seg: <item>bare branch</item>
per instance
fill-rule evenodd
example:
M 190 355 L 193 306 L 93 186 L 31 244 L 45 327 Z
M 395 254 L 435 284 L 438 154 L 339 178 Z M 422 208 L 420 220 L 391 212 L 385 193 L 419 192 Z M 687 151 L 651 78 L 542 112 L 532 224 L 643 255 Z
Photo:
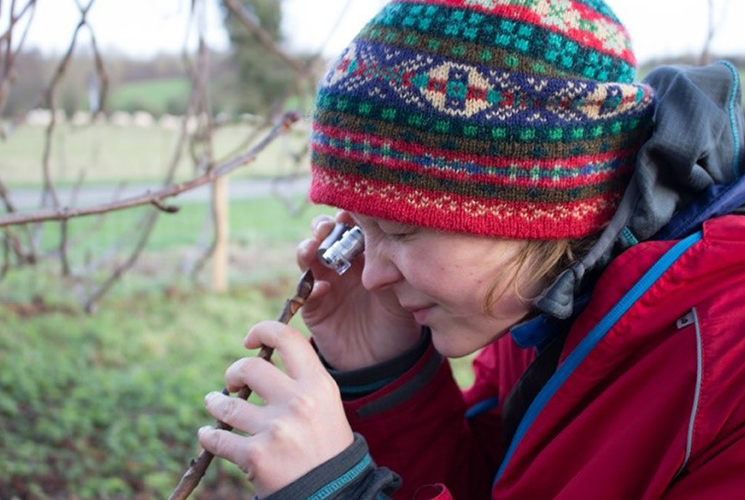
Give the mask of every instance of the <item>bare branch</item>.
M 172 214 L 176 213 L 180 211 L 180 207 L 172 205 L 168 205 L 164 204 L 161 200 L 157 199 L 152 201 L 152 204 L 162 211 L 167 213 Z
M 33 2 L 29 2 L 33 7 L 30 12 L 29 19 L 18 44 L 15 50 L 15 54 L 21 52 L 29 31 L 34 15 L 36 11 L 36 0 L 31 1 Z M 28 3 L 22 12 L 19 16 L 22 16 L 29 4 Z
M 71 274 L 71 269 L 68 257 L 68 220 L 63 220 L 60 225 L 60 236 L 59 253 L 62 272 L 62 277 L 69 277 Z M 85 177 L 85 170 L 81 170 L 79 174 L 71 196 L 70 205 L 72 207 L 76 206 L 77 202 L 77 198 Z
M 92 293 L 89 299 L 85 302 L 84 308 L 88 314 L 93 313 L 97 303 L 114 285 L 137 261 L 153 231 L 159 215 L 160 211 L 153 211 L 148 215 L 139 241 L 127 260 L 121 265 L 117 267 L 107 280 L 96 290 Z M 165 178 L 164 186 L 170 185 L 173 181 L 177 167 L 181 159 L 188 134 L 188 121 L 193 114 L 198 102 L 200 86 L 198 82 L 200 78 L 207 78 L 206 73 L 197 73 L 197 80 L 193 86 L 187 111 L 182 121 L 181 130 L 175 152 Z M 157 205 L 165 196 L 153 198 L 150 202 Z M 200 56 L 197 66 L 201 68 L 205 67 Z M 201 51 L 199 55 L 205 55 Z
M 71 275 L 71 271 L 67 252 L 68 232 L 68 220 L 62 220 L 60 226 L 60 233 L 61 233 L 59 249 L 62 272 L 62 277 L 68 277 Z
M 707 34 L 705 39 L 704 44 L 699 60 L 699 64 L 704 65 L 711 63 L 711 48 L 713 41 L 722 25 L 726 19 L 726 15 L 729 5 L 729 0 L 724 0 L 722 4 L 722 10 L 718 19 L 715 18 L 715 9 L 714 0 L 707 0 L 708 16 Z
M 234 0 L 223 0 L 223 3 L 251 33 L 255 35 L 258 40 L 267 50 L 276 55 L 294 69 L 297 73 L 302 73 L 304 68 L 303 63 L 285 53 L 276 43 L 270 34 L 263 29 L 258 20 Z
M 96 72 L 99 82 L 98 102 L 95 110 L 93 110 L 94 117 L 105 112 L 105 104 L 108 93 L 109 81 L 109 76 L 104 64 L 100 51 L 98 47 L 95 35 L 90 25 L 88 25 L 91 41 L 91 45 L 94 57 Z
M 168 186 L 153 193 L 149 192 L 117 202 L 78 209 L 65 208 L 54 210 L 39 210 L 34 212 L 5 215 L 0 217 L 0 227 L 6 227 L 14 225 L 55 220 L 61 220 L 115 211 L 146 204 L 151 204 L 155 201 L 176 196 L 182 193 L 211 182 L 216 178 L 226 175 L 252 161 L 270 144 L 278 137 L 287 131 L 292 124 L 300 119 L 299 113 L 289 112 L 283 118 L 281 123 L 273 128 L 261 142 L 248 152 L 233 159 L 216 168 L 212 172 L 183 183 Z
M 5 234 L 3 234 L 3 265 L 0 269 L 0 282 L 6 277 L 11 265 L 11 261 L 10 242 L 8 236 Z
M 80 30 L 85 24 L 85 11 L 83 11 L 82 17 L 75 29 L 67 51 L 57 68 L 50 84 L 44 92 L 47 107 L 51 112 L 51 119 L 49 124 L 46 129 L 44 150 L 43 154 L 42 165 L 44 181 L 44 191 L 45 195 L 41 206 L 45 206 L 46 197 L 47 193 L 51 197 L 53 206 L 56 210 L 60 205 L 59 199 L 51 177 L 51 167 L 50 163 L 52 142 L 53 133 L 56 126 L 56 114 L 55 94 L 56 88 L 64 75 L 71 60 Z
M 16 211 L 14 206 L 10 198 L 10 194 L 6 186 L 0 177 L 0 199 L 4 204 L 7 212 L 11 213 Z
M 127 261 L 116 269 L 111 275 L 88 299 L 84 305 L 85 311 L 89 314 L 95 313 L 95 307 L 97 303 L 113 286 L 136 262 L 144 248 L 153 230 L 158 219 L 158 211 L 151 213 L 147 221 L 139 241 Z
M 12 247 L 18 258 L 21 263 L 27 262 L 32 263 L 36 261 L 35 253 L 33 250 L 33 245 L 30 245 L 32 247 L 32 251 L 27 254 L 24 252 L 19 240 L 13 235 L 13 243 Z M 7 212 L 12 213 L 16 212 L 16 209 L 10 198 L 10 194 L 6 186 L 0 178 L 0 198 L 5 206 Z M 23 226 L 30 243 L 31 244 L 32 240 L 31 233 L 28 226 Z M 6 233 L 6 240 L 11 247 L 11 233 Z
M 11 15 L 11 18 L 8 29 L 0 37 L 0 43 L 3 43 L 6 39 L 11 37 L 16 24 L 20 21 L 28 10 L 30 8 L 36 4 L 36 0 L 29 0 L 20 12 L 16 15 Z
M 79 235 L 74 239 L 69 242 L 68 246 L 77 247 L 81 246 L 99 230 L 105 221 L 109 213 L 104 213 L 99 215 L 93 223 L 86 229 L 85 233 Z M 119 201 L 121 194 L 126 186 L 126 182 L 122 182 L 116 188 L 112 197 L 112 201 Z M 41 255 L 41 258 L 55 258 L 59 257 L 59 248 L 58 248 Z
M 9 229 L 3 229 L 4 235 L 10 247 L 16 255 L 20 263 L 34 263 L 34 260 L 30 256 L 25 254 L 21 243 L 18 237 Z

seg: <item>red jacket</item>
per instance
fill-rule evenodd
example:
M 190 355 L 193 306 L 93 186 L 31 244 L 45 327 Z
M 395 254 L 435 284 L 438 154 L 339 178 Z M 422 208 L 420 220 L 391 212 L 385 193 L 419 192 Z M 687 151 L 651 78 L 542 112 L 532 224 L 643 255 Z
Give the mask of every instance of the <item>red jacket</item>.
M 368 396 L 346 403 L 347 416 L 355 431 L 365 436 L 376 464 L 391 468 L 404 478 L 395 500 L 563 499 L 745 499 L 745 216 L 728 216 L 706 222 L 703 233 L 681 242 L 644 242 L 628 250 L 611 263 L 596 284 L 591 301 L 571 327 L 557 370 L 524 416 L 512 444 L 500 442 L 500 414 L 505 397 L 535 355 L 516 346 L 509 335 L 486 347 L 474 363 L 476 380 L 472 388 L 462 393 L 455 384 L 448 364 L 432 349 L 399 380 Z M 465 416 L 469 407 L 494 407 L 469 421 Z

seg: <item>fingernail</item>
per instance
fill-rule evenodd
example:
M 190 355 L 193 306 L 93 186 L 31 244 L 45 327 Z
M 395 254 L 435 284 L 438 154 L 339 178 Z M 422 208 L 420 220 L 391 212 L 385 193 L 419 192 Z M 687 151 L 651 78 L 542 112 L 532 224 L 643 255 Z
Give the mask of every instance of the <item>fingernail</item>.
M 205 404 L 209 404 L 214 400 L 221 394 L 217 392 L 210 392 L 205 396 L 204 400 Z
M 210 426 L 202 426 L 198 431 L 198 436 L 202 436 L 205 433 L 211 430 L 213 428 Z

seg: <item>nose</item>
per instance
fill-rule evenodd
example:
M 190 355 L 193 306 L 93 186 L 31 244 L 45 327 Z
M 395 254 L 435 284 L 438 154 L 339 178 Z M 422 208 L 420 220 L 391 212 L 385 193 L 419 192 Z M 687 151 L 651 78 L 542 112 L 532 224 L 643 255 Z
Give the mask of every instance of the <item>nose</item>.
M 402 275 L 399 269 L 390 255 L 388 255 L 382 245 L 373 245 L 366 245 L 364 265 L 362 275 L 362 285 L 369 291 L 377 291 L 384 290 L 402 279 Z

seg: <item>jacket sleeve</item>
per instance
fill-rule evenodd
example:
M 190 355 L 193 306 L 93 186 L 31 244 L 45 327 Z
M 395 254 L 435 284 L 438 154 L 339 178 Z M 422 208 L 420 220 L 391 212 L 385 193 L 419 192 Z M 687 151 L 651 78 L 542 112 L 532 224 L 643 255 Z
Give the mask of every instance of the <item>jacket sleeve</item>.
M 262 499 L 263 500 L 298 500 L 302 499 L 325 500 L 389 500 L 389 495 L 400 486 L 400 477 L 383 467 L 377 467 L 370 455 L 363 437 L 356 433 L 353 444 L 340 454 L 314 469 L 284 488 Z
M 468 391 L 462 392 L 455 382 L 449 364 L 433 347 L 429 333 L 425 328 L 419 344 L 394 360 L 355 372 L 341 372 L 326 366 L 339 385 L 348 419 L 356 435 L 354 444 L 337 457 L 311 471 L 299 480 L 264 500 L 316 499 L 313 492 L 333 493 L 323 499 L 396 500 L 477 500 L 490 498 L 491 484 L 501 458 L 499 402 L 532 359 L 532 355 L 515 348 L 509 336 L 485 348 L 474 362 L 476 381 Z
M 505 376 L 500 369 L 500 357 L 512 354 L 509 346 L 514 345 L 508 336 L 484 349 L 474 364 L 476 381 L 471 389 L 463 393 L 453 378 L 449 364 L 434 348 L 426 331 L 415 358 L 410 358 L 407 370 L 391 379 L 391 373 L 379 374 L 384 386 L 366 392 L 377 384 L 369 379 L 331 372 L 339 383 L 345 403 L 347 417 L 353 429 L 365 437 L 375 461 L 400 475 L 403 480 L 402 487 L 391 497 L 397 500 L 489 499 L 493 479 L 501 459 L 499 394 L 506 395 L 509 383 L 514 382 L 530 360 L 530 356 L 517 357 L 512 370 L 515 376 Z M 355 377 L 357 383 L 349 383 Z

